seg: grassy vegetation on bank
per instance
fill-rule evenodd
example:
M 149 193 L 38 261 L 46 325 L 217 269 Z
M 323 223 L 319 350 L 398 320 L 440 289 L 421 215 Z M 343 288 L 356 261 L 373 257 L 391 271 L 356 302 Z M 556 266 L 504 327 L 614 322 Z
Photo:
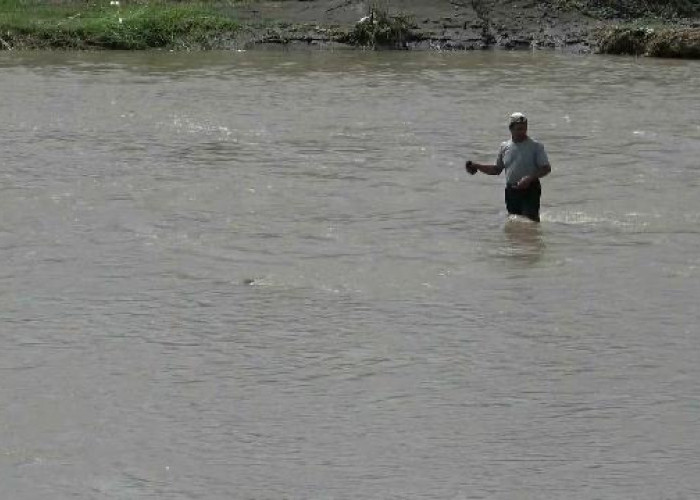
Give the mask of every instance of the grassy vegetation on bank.
M 166 47 L 177 48 L 206 48 L 219 45 L 223 39 L 232 38 L 239 28 L 239 24 L 226 12 L 203 3 L 176 3 L 160 0 L 148 2 L 129 2 L 113 0 L 84 1 L 68 0 L 0 0 L 0 46 L 5 49 L 19 48 L 138 49 Z
M 352 45 L 369 48 L 404 48 L 406 43 L 417 39 L 418 35 L 412 30 L 413 21 L 409 15 L 390 15 L 388 10 L 371 6 L 368 10 L 368 15 L 355 25 L 353 29 L 346 34 L 339 37 L 338 41 Z
M 649 27 L 633 25 L 627 26 L 613 26 L 605 29 L 600 33 L 599 52 L 607 54 L 643 55 L 656 57 L 700 59 L 700 28 Z
M 553 0 L 554 4 L 560 8 L 578 10 L 594 17 L 603 18 L 618 18 L 627 19 L 655 17 L 668 19 L 682 17 L 692 17 L 700 14 L 700 0 Z
M 258 32 L 260 41 L 282 43 L 288 41 L 285 37 L 298 29 L 294 26 L 283 22 L 266 26 L 240 26 L 234 15 L 236 4 L 254 2 L 254 0 L 16 0 L 0 0 L 0 50 L 18 48 L 32 49 L 43 48 L 76 49 L 122 49 L 127 50 L 153 48 L 194 49 L 225 48 L 235 44 L 236 35 L 245 27 Z M 408 16 L 390 15 L 386 10 L 370 7 L 365 21 L 355 25 L 347 31 L 339 30 L 332 35 L 335 41 L 360 47 L 375 48 L 403 48 L 406 42 L 415 39 Z M 305 26 L 298 26 L 299 31 L 304 31 Z M 276 30 L 283 34 L 275 35 Z

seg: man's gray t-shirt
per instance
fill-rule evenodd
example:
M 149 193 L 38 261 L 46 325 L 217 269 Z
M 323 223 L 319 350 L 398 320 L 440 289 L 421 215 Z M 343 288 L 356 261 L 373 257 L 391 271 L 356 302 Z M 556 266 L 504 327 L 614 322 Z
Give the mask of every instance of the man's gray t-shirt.
M 543 145 L 537 141 L 527 138 L 526 140 L 518 143 L 512 141 L 512 139 L 502 143 L 500 147 L 496 163 L 497 168 L 506 172 L 505 178 L 507 185 L 515 184 L 520 181 L 523 177 L 535 174 L 538 168 L 550 164 Z

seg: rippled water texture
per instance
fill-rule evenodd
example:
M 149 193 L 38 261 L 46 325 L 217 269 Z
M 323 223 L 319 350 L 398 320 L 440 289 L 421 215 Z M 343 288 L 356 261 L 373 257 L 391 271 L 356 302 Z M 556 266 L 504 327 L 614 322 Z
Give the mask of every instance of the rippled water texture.
M 700 497 L 699 243 L 700 64 L 693 62 L 520 53 L 449 54 L 260 52 L 197 54 L 56 53 L 0 54 L 0 329 L 0 497 L 14 500 L 59 499 L 692 499 Z M 463 160 L 492 161 L 506 133 L 506 117 L 516 109 L 529 114 L 531 135 L 545 142 L 554 170 L 544 183 L 542 225 L 506 223 L 501 178 L 465 175 Z

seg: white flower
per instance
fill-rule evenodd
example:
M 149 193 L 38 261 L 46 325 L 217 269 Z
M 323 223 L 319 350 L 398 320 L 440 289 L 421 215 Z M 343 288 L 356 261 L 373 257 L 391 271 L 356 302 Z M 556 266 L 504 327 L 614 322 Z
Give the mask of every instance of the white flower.
M 119 6 L 119 1 L 117 0 L 111 0 L 110 3 L 110 5 L 114 5 Z
M 121 24 L 123 23 L 123 19 L 121 18 L 118 19 L 120 25 Z

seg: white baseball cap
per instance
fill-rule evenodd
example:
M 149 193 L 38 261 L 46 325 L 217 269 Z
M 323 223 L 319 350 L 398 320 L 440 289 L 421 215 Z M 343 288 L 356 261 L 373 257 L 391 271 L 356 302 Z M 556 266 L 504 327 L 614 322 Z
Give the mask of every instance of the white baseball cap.
M 510 115 L 509 126 L 519 123 L 527 123 L 527 118 L 524 114 L 519 112 L 516 112 Z

